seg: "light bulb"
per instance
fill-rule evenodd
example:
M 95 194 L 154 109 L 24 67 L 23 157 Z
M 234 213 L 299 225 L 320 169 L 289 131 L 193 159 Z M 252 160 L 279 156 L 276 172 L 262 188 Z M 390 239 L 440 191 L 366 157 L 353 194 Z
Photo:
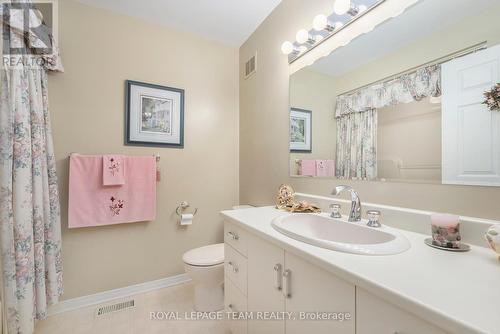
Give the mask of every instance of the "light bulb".
M 327 27 L 328 23 L 328 20 L 326 16 L 322 14 L 320 14 L 316 16 L 313 21 L 313 26 L 314 30 L 318 31 L 322 31 L 323 30 Z
M 337 30 L 343 27 L 344 23 L 343 23 L 339 21 L 334 24 L 334 29 Z
M 287 41 L 286 41 L 282 44 L 281 49 L 281 50 L 283 54 L 287 55 L 291 54 L 294 50 L 294 46 L 291 42 Z
M 350 10 L 351 6 L 351 1 L 349 0 L 336 0 L 334 6 L 334 10 L 335 14 L 339 15 L 343 15 L 347 13 Z
M 365 5 L 360 5 L 358 6 L 359 12 L 360 13 L 365 12 L 367 10 L 367 6 Z
M 303 45 L 299 47 L 300 54 L 301 53 L 303 53 L 307 51 L 309 49 L 305 46 Z
M 300 44 L 306 43 L 309 39 L 309 33 L 307 30 L 303 29 L 302 29 L 298 31 L 296 35 L 296 41 Z

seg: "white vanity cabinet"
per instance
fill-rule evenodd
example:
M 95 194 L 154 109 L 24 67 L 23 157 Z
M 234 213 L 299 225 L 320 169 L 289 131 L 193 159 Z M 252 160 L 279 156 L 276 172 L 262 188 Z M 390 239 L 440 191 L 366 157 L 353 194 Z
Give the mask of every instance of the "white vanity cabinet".
M 423 320 L 391 304 L 386 302 L 363 289 L 358 287 L 356 298 L 357 303 L 356 312 L 356 334 L 447 334 L 446 332 Z
M 247 312 L 255 318 L 247 320 L 229 320 L 229 327 L 233 334 L 302 334 L 306 333 L 325 334 L 449 334 L 424 320 L 389 303 L 317 266 L 316 264 L 280 247 L 273 242 L 241 228 L 232 223 L 226 222 L 225 227 L 226 274 L 225 293 L 226 311 L 239 312 Z M 300 318 L 301 313 L 311 316 L 318 314 L 348 314 L 352 317 L 343 321 L 325 320 L 309 320 Z M 276 314 L 289 311 L 295 316 L 295 320 L 281 319 L 257 319 L 258 316 L 265 317 L 264 311 Z
M 268 241 L 235 227 L 231 223 L 226 223 L 225 228 L 226 237 L 233 245 L 235 240 L 233 236 L 236 230 L 238 240 L 244 238 L 246 257 L 226 241 L 226 278 L 230 288 L 225 290 L 226 310 L 238 311 L 249 310 L 254 318 L 247 321 L 247 328 L 242 328 L 241 321 L 230 321 L 230 328 L 234 334 L 246 333 L 255 334 L 282 333 L 290 334 L 311 332 L 319 334 L 326 333 L 355 334 L 355 286 L 335 277 L 326 271 L 293 254 L 286 252 L 281 248 Z M 325 315 L 340 312 L 350 315 L 351 319 L 342 321 L 330 320 L 308 320 L 301 317 L 301 313 L 313 318 L 317 312 Z M 279 315 L 283 316 L 286 312 L 291 312 L 296 319 L 292 320 L 282 318 L 273 320 L 274 316 Z M 239 301 L 240 307 L 235 307 L 237 301 L 241 298 L 239 292 L 246 296 L 246 304 Z M 234 266 L 244 266 L 244 271 L 238 270 L 234 273 Z M 237 275 L 246 273 L 246 280 Z

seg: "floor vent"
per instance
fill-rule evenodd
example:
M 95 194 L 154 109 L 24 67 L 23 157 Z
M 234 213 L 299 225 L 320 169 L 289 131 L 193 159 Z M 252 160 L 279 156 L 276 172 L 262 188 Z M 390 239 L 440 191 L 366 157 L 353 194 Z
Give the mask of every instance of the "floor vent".
M 131 300 L 114 304 L 99 307 L 97 310 L 97 316 L 101 316 L 109 313 L 121 311 L 135 306 L 135 300 Z
M 257 68 L 257 62 L 256 64 L 257 58 L 257 54 L 254 54 L 245 64 L 245 79 L 246 79 L 256 72 Z

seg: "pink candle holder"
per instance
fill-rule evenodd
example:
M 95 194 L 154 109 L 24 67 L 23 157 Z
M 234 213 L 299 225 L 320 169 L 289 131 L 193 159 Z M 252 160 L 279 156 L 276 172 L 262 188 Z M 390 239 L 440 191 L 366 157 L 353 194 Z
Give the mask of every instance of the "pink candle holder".
M 455 215 L 445 214 L 431 214 L 431 220 L 432 234 L 433 244 L 441 247 L 452 248 L 456 249 L 461 247 L 460 223 L 460 217 Z

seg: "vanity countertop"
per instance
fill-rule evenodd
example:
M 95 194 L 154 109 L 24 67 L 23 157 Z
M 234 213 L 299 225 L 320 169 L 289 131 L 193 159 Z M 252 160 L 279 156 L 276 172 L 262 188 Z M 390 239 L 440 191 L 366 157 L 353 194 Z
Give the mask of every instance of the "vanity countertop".
M 222 215 L 229 221 L 279 246 L 292 253 L 302 257 L 340 277 L 454 334 L 484 333 L 491 334 L 500 333 L 499 305 L 500 297 L 500 263 L 494 253 L 483 247 L 471 246 L 471 251 L 464 253 L 448 252 L 429 247 L 424 244 L 425 235 L 398 229 L 411 242 L 411 248 L 402 254 L 383 256 L 367 256 L 344 253 L 321 248 L 304 243 L 288 237 L 275 230 L 271 225 L 271 220 L 277 217 L 290 214 L 271 207 L 256 208 L 230 211 L 223 211 Z

